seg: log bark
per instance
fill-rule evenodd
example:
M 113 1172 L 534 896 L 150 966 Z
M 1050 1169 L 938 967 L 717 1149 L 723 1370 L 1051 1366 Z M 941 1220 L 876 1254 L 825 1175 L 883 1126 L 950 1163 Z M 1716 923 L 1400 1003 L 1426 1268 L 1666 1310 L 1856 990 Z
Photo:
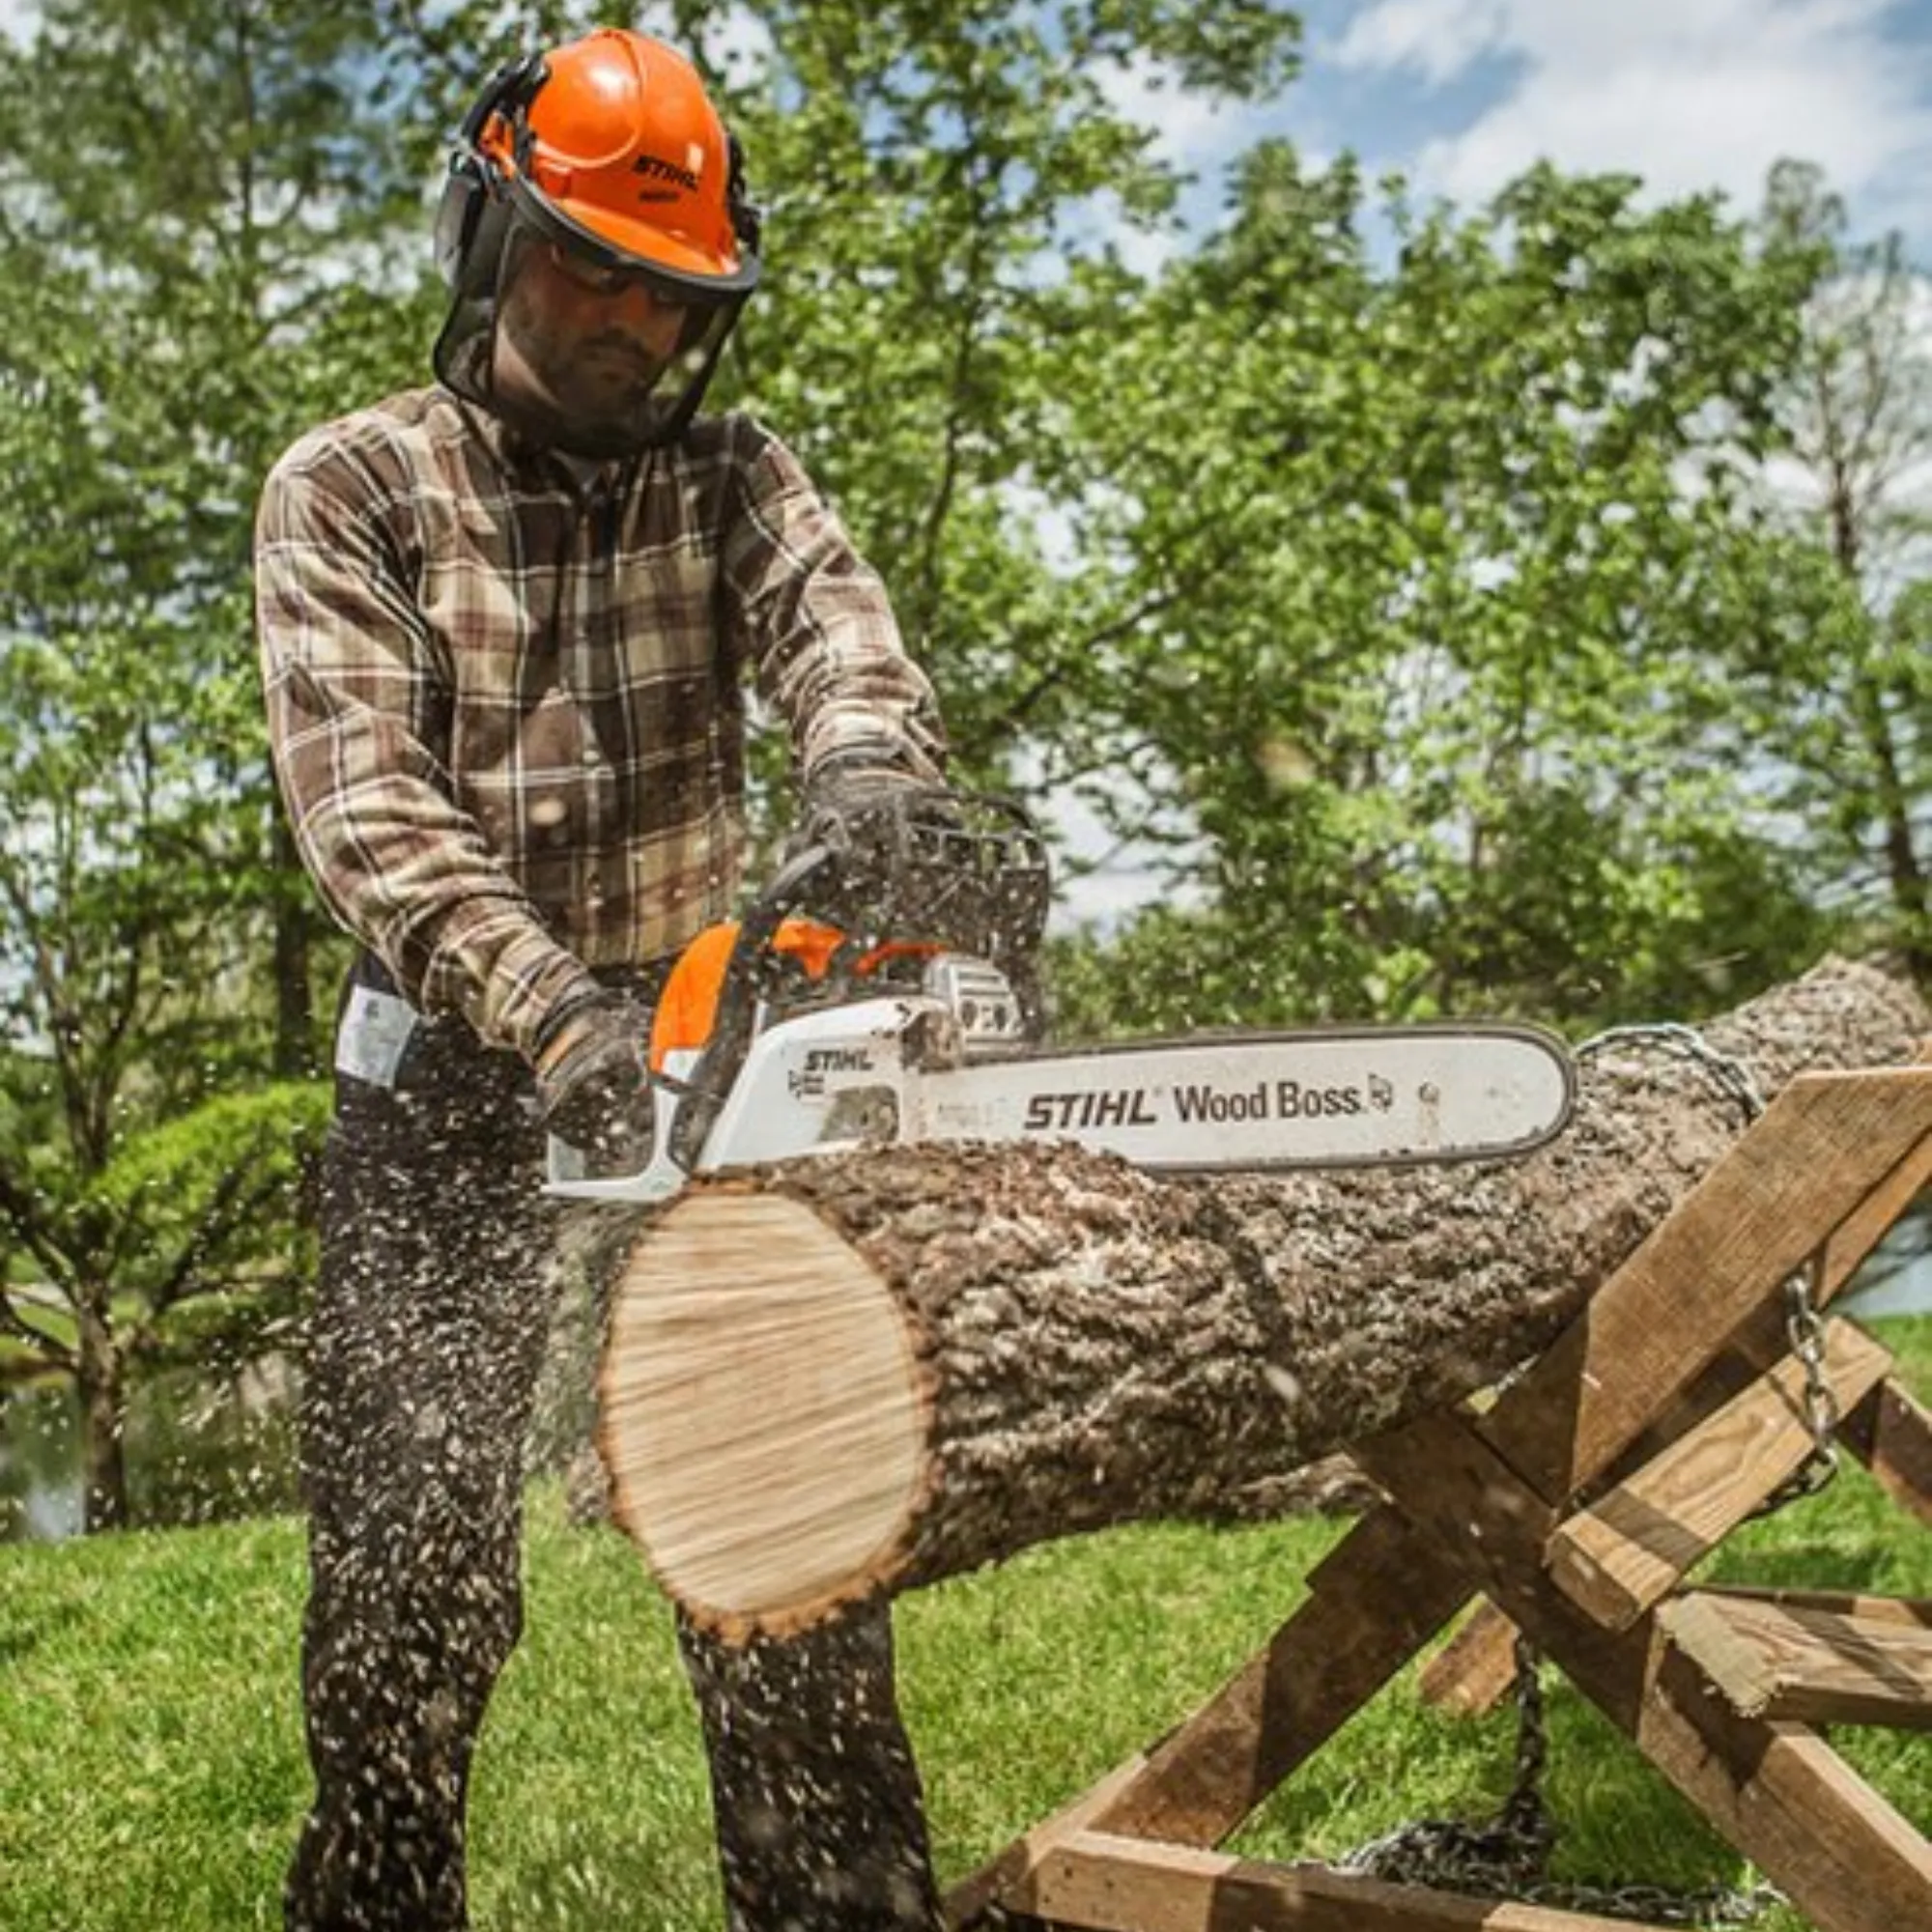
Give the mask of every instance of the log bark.
M 1487 1385 L 1541 1351 L 1748 1122 L 1749 1110 L 1714 1065 L 1653 1041 L 1607 1045 L 1580 1066 L 1577 1116 L 1558 1141 L 1527 1157 L 1460 1167 L 1205 1179 L 1158 1178 L 1067 1146 L 898 1148 L 790 1163 L 696 1185 L 653 1217 L 605 1208 L 580 1221 L 576 1242 L 613 1282 L 598 1426 L 617 1518 L 687 1615 L 725 1638 L 796 1633 L 863 1596 L 922 1586 L 1052 1539 L 1140 1519 L 1244 1519 L 1316 1460 Z M 1797 1072 L 1909 1060 L 1929 1025 L 1911 986 L 1873 967 L 1833 961 L 1702 1029 L 1709 1047 L 1742 1065 L 1767 1098 Z

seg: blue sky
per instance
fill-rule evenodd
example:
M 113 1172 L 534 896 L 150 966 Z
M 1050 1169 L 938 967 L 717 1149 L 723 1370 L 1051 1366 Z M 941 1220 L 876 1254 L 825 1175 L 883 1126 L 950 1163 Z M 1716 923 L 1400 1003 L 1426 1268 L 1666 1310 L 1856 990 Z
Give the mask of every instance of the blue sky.
M 1213 161 L 1264 132 L 1287 133 L 1314 159 L 1352 148 L 1373 174 L 1399 168 L 1424 192 L 1474 205 L 1542 156 L 1570 169 L 1634 172 L 1660 197 L 1717 187 L 1754 210 L 1770 164 L 1786 156 L 1818 162 L 1846 200 L 1860 233 L 1901 229 L 1918 259 L 1932 260 L 1932 0 L 1313 0 L 1299 9 L 1305 24 L 1304 72 L 1274 103 L 1235 113 L 1161 97 L 1158 118 L 1175 152 Z M 1216 200 L 1208 184 L 1196 206 Z
M 1932 262 L 1932 0 L 1306 0 L 1304 73 L 1279 99 L 1261 109 L 1219 113 L 1165 93 L 1150 103 L 1132 79 L 1122 91 L 1141 98 L 1177 151 L 1208 171 L 1193 207 L 1205 213 L 1219 205 L 1213 164 L 1263 132 L 1287 132 L 1315 159 L 1351 147 L 1374 172 L 1400 168 L 1425 192 L 1476 203 L 1541 156 L 1572 169 L 1616 169 L 1639 174 L 1660 196 L 1717 186 L 1754 208 L 1770 163 L 1788 155 L 1821 163 L 1865 234 L 1899 227 L 1918 259 Z M 33 0 L 0 0 L 0 29 L 17 29 L 33 16 Z M 655 13 L 649 0 L 610 14 Z

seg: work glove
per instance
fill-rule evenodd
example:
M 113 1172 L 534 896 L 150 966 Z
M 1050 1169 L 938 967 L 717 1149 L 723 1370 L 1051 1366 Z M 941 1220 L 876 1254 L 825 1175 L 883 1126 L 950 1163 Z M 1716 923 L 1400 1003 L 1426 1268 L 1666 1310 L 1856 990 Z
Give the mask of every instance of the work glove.
M 816 846 L 834 854 L 834 864 L 813 889 L 812 912 L 854 934 L 905 938 L 924 934 L 945 903 L 950 871 L 961 863 L 956 835 L 963 826 L 961 807 L 947 787 L 921 778 L 874 752 L 838 753 L 814 769 L 805 787 L 805 810 L 790 849 L 792 857 Z
M 806 782 L 796 847 L 826 843 L 839 850 L 866 851 L 867 847 L 889 845 L 897 836 L 897 828 L 907 821 L 937 830 L 957 825 L 959 814 L 946 787 L 915 775 L 882 752 L 862 750 L 834 754 L 816 766 Z
M 805 816 L 809 819 L 823 814 L 850 819 L 905 798 L 928 786 L 884 752 L 858 750 L 836 753 L 817 764 L 804 786 Z
M 607 992 L 571 1009 L 539 1047 L 534 1063 L 538 1098 L 546 1131 L 581 1154 L 589 1176 L 623 1176 L 640 1171 L 650 1161 L 654 1140 L 654 1107 L 648 1062 L 651 1016 L 648 1009 L 622 995 Z

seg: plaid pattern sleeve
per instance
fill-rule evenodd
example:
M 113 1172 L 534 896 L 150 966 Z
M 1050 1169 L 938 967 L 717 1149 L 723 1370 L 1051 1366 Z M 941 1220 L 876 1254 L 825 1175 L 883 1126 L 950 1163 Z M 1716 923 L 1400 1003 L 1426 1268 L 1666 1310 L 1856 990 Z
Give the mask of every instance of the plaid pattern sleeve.
M 552 1017 L 592 989 L 600 973 L 661 961 L 732 909 L 743 867 L 744 668 L 786 723 L 802 772 L 837 751 L 871 747 L 930 777 L 944 754 L 930 685 L 903 649 L 885 591 L 788 450 L 742 414 L 701 419 L 677 446 L 588 473 L 516 442 L 503 426 L 433 388 L 409 392 L 314 431 L 284 455 L 265 485 L 257 522 L 257 613 L 272 753 L 303 860 L 335 917 L 380 958 L 420 1010 L 463 1012 L 486 1040 L 529 1054 Z
M 724 546 L 724 576 L 734 594 L 736 618 L 761 692 L 787 723 L 801 777 L 837 753 L 873 749 L 929 781 L 940 778 L 947 749 L 930 682 L 905 650 L 883 583 L 856 553 L 838 519 L 786 446 L 745 417 L 734 418 L 740 441 L 731 473 L 735 498 Z
M 454 681 L 445 649 L 411 591 L 394 520 L 381 514 L 394 490 L 347 444 L 319 438 L 298 442 L 269 476 L 258 512 L 256 560 L 257 615 L 271 744 L 278 778 L 303 861 L 336 919 L 382 959 L 412 1005 L 463 1010 L 484 1037 L 526 1051 L 549 1010 L 590 985 L 589 971 L 554 939 L 471 814 L 459 808 L 447 759 Z

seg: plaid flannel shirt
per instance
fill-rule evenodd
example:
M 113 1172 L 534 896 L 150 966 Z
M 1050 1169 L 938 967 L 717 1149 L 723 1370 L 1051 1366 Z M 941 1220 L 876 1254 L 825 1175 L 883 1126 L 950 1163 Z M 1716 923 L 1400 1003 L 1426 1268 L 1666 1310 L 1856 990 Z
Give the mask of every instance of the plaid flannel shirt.
M 929 683 L 904 651 L 884 591 L 791 453 L 745 415 L 702 418 L 677 447 L 598 469 L 587 481 L 438 387 L 411 391 L 309 433 L 286 453 L 265 483 L 255 533 L 257 615 L 273 761 L 299 849 L 330 911 L 385 967 L 419 1010 L 463 1012 L 485 1040 L 530 1054 L 547 1021 L 593 988 L 592 968 L 640 965 L 665 957 L 731 909 L 741 874 L 745 672 L 786 724 L 802 774 L 835 753 L 872 749 L 935 778 L 944 751 Z

